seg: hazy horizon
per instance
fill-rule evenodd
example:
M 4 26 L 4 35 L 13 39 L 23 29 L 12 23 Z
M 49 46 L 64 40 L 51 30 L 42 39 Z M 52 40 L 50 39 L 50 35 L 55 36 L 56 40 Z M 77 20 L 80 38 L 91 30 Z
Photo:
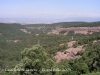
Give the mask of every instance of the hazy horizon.
M 100 21 L 100 12 L 99 8 L 100 4 L 99 5 L 100 1 L 100 0 L 0 0 L 0 22 L 15 23 L 47 23 L 64 22 L 80 21 L 89 22 Z

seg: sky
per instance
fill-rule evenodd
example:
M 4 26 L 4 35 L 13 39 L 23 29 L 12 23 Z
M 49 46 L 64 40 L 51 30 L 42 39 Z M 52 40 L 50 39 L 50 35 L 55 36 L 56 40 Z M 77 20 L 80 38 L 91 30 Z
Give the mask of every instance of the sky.
M 32 23 L 37 22 L 37 23 L 40 22 L 48 22 L 65 21 L 100 21 L 100 0 L 0 0 L 0 20 L 1 20 L 0 22 L 5 20 L 13 22 L 19 22 L 23 21 L 24 22 L 29 22 L 30 20 L 30 24 L 32 21 Z

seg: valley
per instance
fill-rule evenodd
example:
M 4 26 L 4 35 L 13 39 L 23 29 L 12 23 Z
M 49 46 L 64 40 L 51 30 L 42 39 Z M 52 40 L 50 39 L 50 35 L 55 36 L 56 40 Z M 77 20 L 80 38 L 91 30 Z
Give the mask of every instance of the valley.
M 44 24 L 33 24 L 23 25 L 14 23 L 10 24 L 4 23 L 0 23 L 0 71 L 1 69 L 0 74 L 3 75 L 17 75 L 21 73 L 23 73 L 21 71 L 13 73 L 14 72 L 3 71 L 6 69 L 14 68 L 19 69 L 17 68 L 32 69 L 34 67 L 37 69 L 39 69 L 39 71 L 27 72 L 34 75 L 35 74 L 37 75 L 42 74 L 44 75 L 48 73 L 48 75 L 82 75 L 90 73 L 97 72 L 98 74 L 100 67 L 100 22 L 89 22 L 91 23 L 85 22 L 60 22 L 62 23 Z M 65 68 L 69 68 L 72 70 L 70 71 L 58 71 L 42 72 L 41 69 L 43 68 L 59 68 L 63 69 Z M 97 62 L 96 66 L 94 66 L 94 63 Z M 24 74 L 26 71 L 23 71 Z

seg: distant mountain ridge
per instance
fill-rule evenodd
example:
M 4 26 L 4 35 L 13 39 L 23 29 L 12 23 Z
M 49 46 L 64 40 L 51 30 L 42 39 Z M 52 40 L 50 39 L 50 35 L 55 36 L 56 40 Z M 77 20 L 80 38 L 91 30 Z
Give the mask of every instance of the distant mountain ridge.
M 26 24 L 25 27 L 37 27 L 41 26 L 52 27 L 60 27 L 64 28 L 69 27 L 87 27 L 100 26 L 100 21 L 96 22 L 61 22 L 49 24 Z

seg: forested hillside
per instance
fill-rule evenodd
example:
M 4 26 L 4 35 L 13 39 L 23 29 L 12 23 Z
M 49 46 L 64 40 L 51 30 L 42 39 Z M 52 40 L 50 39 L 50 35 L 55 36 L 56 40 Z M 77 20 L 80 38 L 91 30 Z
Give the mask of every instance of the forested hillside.
M 0 23 L 0 74 L 3 75 L 47 75 L 90 75 L 99 75 L 100 69 L 100 32 L 94 32 L 91 34 L 75 34 L 74 31 L 71 31 L 67 33 L 69 34 L 63 35 L 63 32 L 59 34 L 46 34 L 52 30 L 61 27 L 67 27 L 71 26 L 73 27 L 80 26 L 84 27 L 85 26 L 92 26 L 97 27 L 95 26 L 100 26 L 100 23 L 98 22 L 93 22 L 89 23 L 83 22 L 65 22 L 67 23 L 63 23 L 47 24 L 49 25 L 44 24 L 40 25 L 42 24 L 25 25 L 15 24 L 8 24 Z M 58 63 L 57 60 L 60 59 L 60 60 Z M 78 49 L 81 47 L 81 48 L 79 51 Z M 55 58 L 56 56 L 57 58 L 57 59 Z
M 100 22 L 60 22 L 60 23 L 46 24 L 29 24 L 24 26 L 33 34 L 46 33 L 51 31 L 55 29 L 61 28 L 65 28 L 76 27 L 96 27 L 100 26 Z
M 28 35 L 27 33 L 21 31 L 20 29 L 27 29 L 25 27 L 20 24 L 15 24 L 17 23 L 10 24 L 0 23 L 0 36 L 1 34 L 0 38 L 10 39 L 11 38 L 15 38 L 22 37 Z

